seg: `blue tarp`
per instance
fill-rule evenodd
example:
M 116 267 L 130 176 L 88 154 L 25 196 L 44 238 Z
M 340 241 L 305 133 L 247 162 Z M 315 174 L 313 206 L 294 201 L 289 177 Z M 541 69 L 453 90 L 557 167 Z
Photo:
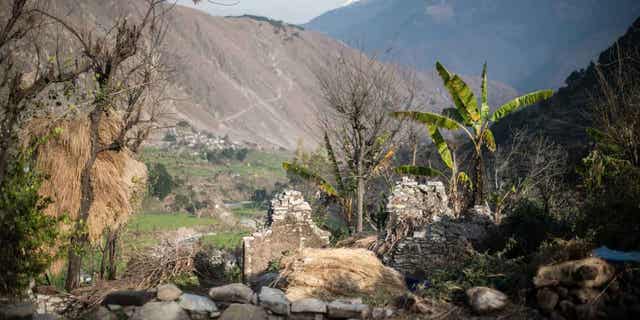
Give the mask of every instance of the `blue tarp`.
M 599 257 L 603 259 L 608 261 L 629 262 L 640 262 L 640 252 L 638 251 L 627 252 L 615 250 L 610 249 L 605 246 L 593 250 L 593 256 Z

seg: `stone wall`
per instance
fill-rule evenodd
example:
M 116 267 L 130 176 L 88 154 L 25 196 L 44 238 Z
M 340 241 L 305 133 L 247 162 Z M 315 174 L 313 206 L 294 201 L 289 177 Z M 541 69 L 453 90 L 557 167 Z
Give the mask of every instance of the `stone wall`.
M 453 264 L 462 263 L 475 246 L 479 246 L 487 235 L 488 231 L 493 225 L 490 210 L 484 207 L 476 207 L 461 218 L 454 217 L 448 206 L 448 199 L 444 186 L 441 182 L 428 182 L 424 184 L 420 184 L 410 179 L 404 178 L 395 187 L 388 201 L 387 209 L 389 214 L 389 223 L 386 232 L 384 244 L 388 247 L 381 251 L 384 263 L 409 277 L 420 278 L 429 278 L 433 271 L 445 269 Z
M 264 228 L 248 237 L 243 238 L 243 275 L 245 282 L 251 282 L 256 277 L 267 270 L 270 262 L 277 261 L 287 254 L 305 247 L 318 248 L 328 246 L 330 234 L 316 226 L 311 217 L 311 207 L 304 199 L 300 192 L 288 190 L 279 194 L 271 201 Z

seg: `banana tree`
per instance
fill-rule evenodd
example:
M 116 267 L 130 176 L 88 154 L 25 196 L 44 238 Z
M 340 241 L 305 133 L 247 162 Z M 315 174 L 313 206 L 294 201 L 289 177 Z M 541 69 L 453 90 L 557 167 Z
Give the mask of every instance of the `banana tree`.
M 296 175 L 306 181 L 311 182 L 316 185 L 321 192 L 337 203 L 340 207 L 342 216 L 346 224 L 351 228 L 353 219 L 353 188 L 346 183 L 339 166 L 331 143 L 326 132 L 324 138 L 328 157 L 331 165 L 335 181 L 335 185 L 331 184 L 328 180 L 322 177 L 319 173 L 315 172 L 309 168 L 295 163 L 287 162 L 282 163 L 283 168 L 287 173 Z
M 495 137 L 490 129 L 490 125 L 502 119 L 509 114 L 517 110 L 550 98 L 553 94 L 553 90 L 540 90 L 516 98 L 500 106 L 491 114 L 488 99 L 487 64 L 483 65 L 480 106 L 471 89 L 460 76 L 449 72 L 440 62 L 436 62 L 436 69 L 450 95 L 455 107 L 444 109 L 442 113 L 407 111 L 393 113 L 396 118 L 405 118 L 426 124 L 445 164 L 452 159 L 451 152 L 443 149 L 447 145 L 439 142 L 444 140 L 438 129 L 453 130 L 462 130 L 472 143 L 474 148 L 474 175 L 473 179 L 474 201 L 475 205 L 482 205 L 484 199 L 483 152 L 485 148 L 493 153 L 496 149 Z

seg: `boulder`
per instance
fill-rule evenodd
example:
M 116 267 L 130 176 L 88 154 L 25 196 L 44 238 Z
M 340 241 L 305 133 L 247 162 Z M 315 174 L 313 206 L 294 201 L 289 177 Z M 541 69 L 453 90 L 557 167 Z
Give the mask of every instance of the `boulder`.
M 110 310 L 103 306 L 99 306 L 92 311 L 87 315 L 83 317 L 83 319 L 92 320 L 117 320 L 118 318 L 115 313 L 111 312 Z
M 182 294 L 182 292 L 178 287 L 173 284 L 168 284 L 164 285 L 158 286 L 157 291 L 157 299 L 161 300 L 162 301 L 174 301 L 178 299 Z
M 358 301 L 354 301 L 346 300 L 339 299 L 332 302 L 327 305 L 327 309 L 329 317 L 333 318 L 344 319 L 363 319 L 366 317 L 369 310 L 369 306 Z
M 186 311 L 181 308 L 178 303 L 171 301 L 173 302 L 150 302 L 139 308 L 135 311 L 130 320 L 190 320 L 190 319 Z
M 571 290 L 571 295 L 576 298 L 577 301 L 581 304 L 586 304 L 588 303 L 593 304 L 598 297 L 600 296 L 601 292 L 601 291 L 596 289 L 590 288 L 579 288 L 577 289 Z
M 276 314 L 283 315 L 289 315 L 290 311 L 290 302 L 285 295 L 281 290 L 267 287 L 262 287 L 262 288 L 258 297 L 260 305 L 267 309 Z
M 387 319 L 392 317 L 394 313 L 392 309 L 385 308 L 381 308 L 377 307 L 378 308 L 373 308 L 371 312 L 371 319 L 376 320 Z
M 182 308 L 191 312 L 197 312 L 201 313 L 203 312 L 210 313 L 218 311 L 216 304 L 209 298 L 196 295 L 190 294 L 185 293 L 179 298 L 178 303 Z
M 222 314 L 218 320 L 267 320 L 268 316 L 264 309 L 253 305 L 245 304 L 231 304 Z
M 584 305 L 579 305 L 575 307 L 576 317 L 581 320 L 589 320 L 596 319 L 597 317 L 597 308 L 595 305 L 587 304 L 582 304 Z
M 24 303 L 20 303 L 5 305 L 0 305 L 0 319 L 15 320 L 32 319 L 33 314 L 37 311 L 35 305 L 31 303 L 26 302 Z
M 602 259 L 590 257 L 585 259 L 570 261 L 558 264 L 540 267 L 537 272 L 536 276 L 534 277 L 533 282 L 536 287 L 563 285 L 581 287 L 588 287 L 592 288 L 599 287 L 609 282 L 614 276 L 615 270 L 612 266 Z
M 209 292 L 209 296 L 212 300 L 217 301 L 223 302 L 242 303 L 256 303 L 254 293 L 252 289 L 245 285 L 240 283 L 236 283 L 223 286 L 211 288 Z
M 102 301 L 102 305 L 110 305 L 133 306 L 141 306 L 149 301 L 154 298 L 154 294 L 146 291 L 116 291 L 108 294 Z
M 558 309 L 564 316 L 572 319 L 575 318 L 575 304 L 568 300 L 562 300 L 558 305 Z
M 323 313 L 321 314 L 327 313 L 327 304 L 323 301 L 317 299 L 311 298 L 306 298 L 308 299 L 303 299 L 292 302 L 291 307 L 291 312 L 294 313 Z
M 543 288 L 538 290 L 536 295 L 537 303 L 541 310 L 542 310 L 549 314 L 553 311 L 557 304 L 560 297 L 557 293 L 548 288 Z
M 56 314 L 52 314 L 48 313 L 42 314 L 38 313 L 33 315 L 32 320 L 57 320 L 62 318 L 60 316 Z
M 474 312 L 478 314 L 485 314 L 490 313 L 504 309 L 508 302 L 508 297 L 503 293 L 494 289 L 486 287 L 475 287 L 467 290 L 466 293 L 469 303 Z

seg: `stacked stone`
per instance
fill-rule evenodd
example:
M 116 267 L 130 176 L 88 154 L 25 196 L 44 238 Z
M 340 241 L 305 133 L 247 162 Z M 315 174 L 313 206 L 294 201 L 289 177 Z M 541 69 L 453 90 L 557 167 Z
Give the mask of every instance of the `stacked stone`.
M 310 205 L 305 201 L 301 192 L 291 190 L 287 190 L 275 196 L 270 202 L 267 218 L 266 225 L 270 227 L 273 223 L 277 223 L 288 218 L 292 218 L 298 221 L 309 221 L 312 219 L 311 214 L 312 210 Z
M 428 222 L 436 221 L 442 216 L 451 216 L 451 211 L 448 206 L 448 197 L 443 183 L 438 181 L 430 181 L 425 184 L 418 184 L 415 180 L 405 177 L 395 185 L 387 204 L 387 209 L 390 219 L 397 219 Z
M 615 268 L 603 260 L 596 258 L 587 258 L 580 260 L 570 261 L 554 265 L 540 267 L 533 283 L 537 287 L 536 298 L 539 309 L 552 319 L 560 320 L 565 319 L 640 319 L 640 281 L 634 279 L 632 270 L 623 270 L 616 272 Z
M 484 240 L 493 224 L 490 211 L 485 207 L 474 207 L 471 212 L 459 218 L 454 217 L 451 210 L 448 206 L 448 199 L 444 186 L 441 182 L 433 181 L 422 184 L 408 178 L 403 178 L 395 187 L 388 201 L 389 224 L 387 225 L 385 245 L 393 238 L 388 236 L 398 229 L 398 225 L 411 225 L 409 234 L 394 236 L 398 241 L 388 250 L 383 252 L 383 261 L 387 265 L 410 277 L 420 278 L 429 278 L 433 271 L 445 269 L 456 264 L 463 263 L 472 251 L 471 249 L 478 246 Z
M 232 320 L 312 320 L 335 319 L 370 319 L 377 320 L 388 319 L 398 315 L 396 310 L 389 308 L 373 308 L 363 303 L 361 299 L 340 299 L 329 302 L 311 298 L 291 302 L 281 290 L 263 286 L 257 293 L 241 282 L 227 285 L 211 288 L 207 296 L 185 293 L 173 284 L 165 284 L 149 290 L 135 291 L 116 291 L 107 295 L 101 305 L 73 318 L 110 320 L 122 319 L 141 320 L 200 320 L 209 319 Z M 62 310 L 50 310 L 45 316 L 33 304 L 24 303 L 13 305 L 0 305 L 0 319 L 61 319 Z M 49 297 L 49 301 L 56 300 Z
M 265 224 L 265 228 L 243 239 L 243 276 L 246 282 L 252 282 L 268 269 L 269 264 L 275 261 L 279 261 L 283 256 L 306 247 L 317 248 L 324 247 L 329 244 L 330 233 L 321 229 L 313 222 L 311 206 L 306 202 L 299 191 L 287 190 L 275 196 L 271 201 Z

